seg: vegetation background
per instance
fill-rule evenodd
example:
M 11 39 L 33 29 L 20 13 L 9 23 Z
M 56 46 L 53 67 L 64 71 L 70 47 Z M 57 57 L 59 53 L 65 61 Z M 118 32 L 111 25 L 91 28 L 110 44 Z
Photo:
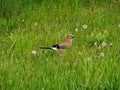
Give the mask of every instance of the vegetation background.
M 0 90 L 120 90 L 120 0 L 0 0 Z M 71 33 L 75 35 L 72 47 L 65 52 L 61 53 L 57 53 L 56 51 L 44 50 L 40 50 L 38 46 L 47 46 L 63 41 L 66 35 Z

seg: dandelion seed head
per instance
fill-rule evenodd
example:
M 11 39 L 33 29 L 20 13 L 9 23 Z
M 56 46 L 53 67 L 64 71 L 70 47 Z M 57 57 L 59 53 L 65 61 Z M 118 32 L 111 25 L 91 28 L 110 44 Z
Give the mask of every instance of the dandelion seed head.
M 36 52 L 36 50 L 32 50 L 32 54 L 34 55 L 38 54 Z
M 102 47 L 105 47 L 107 44 L 104 40 L 102 43 Z
M 83 29 L 87 29 L 89 27 L 85 24 L 81 27 L 83 27 Z

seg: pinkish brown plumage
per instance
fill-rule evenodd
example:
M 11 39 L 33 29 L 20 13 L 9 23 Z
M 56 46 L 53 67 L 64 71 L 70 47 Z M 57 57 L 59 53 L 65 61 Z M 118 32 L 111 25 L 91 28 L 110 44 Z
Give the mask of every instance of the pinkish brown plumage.
M 57 50 L 64 50 L 68 48 L 72 45 L 72 41 L 74 37 L 72 34 L 71 34 L 67 35 L 67 36 L 64 41 L 64 42 L 57 44 L 55 44 L 50 47 L 40 47 L 40 49 L 44 49 Z

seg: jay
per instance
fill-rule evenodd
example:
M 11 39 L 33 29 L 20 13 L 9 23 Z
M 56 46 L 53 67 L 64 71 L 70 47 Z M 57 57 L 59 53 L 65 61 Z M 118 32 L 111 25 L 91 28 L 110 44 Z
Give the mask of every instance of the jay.
M 67 35 L 67 36 L 64 41 L 64 42 L 52 45 L 53 46 L 47 47 L 40 47 L 40 49 L 44 49 L 57 50 L 64 50 L 68 48 L 72 45 L 72 41 L 74 37 L 72 34 L 71 34 Z

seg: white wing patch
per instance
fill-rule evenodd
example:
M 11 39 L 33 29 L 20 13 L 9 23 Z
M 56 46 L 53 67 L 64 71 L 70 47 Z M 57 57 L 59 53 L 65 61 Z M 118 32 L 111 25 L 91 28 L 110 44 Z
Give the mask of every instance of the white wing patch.
M 59 50 L 55 47 L 51 47 L 52 50 Z

